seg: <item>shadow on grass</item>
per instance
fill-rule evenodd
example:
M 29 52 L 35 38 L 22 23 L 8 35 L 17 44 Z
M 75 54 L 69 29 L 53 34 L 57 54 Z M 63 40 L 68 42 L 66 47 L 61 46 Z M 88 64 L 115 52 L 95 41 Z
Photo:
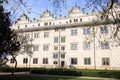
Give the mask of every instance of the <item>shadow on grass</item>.
M 0 75 L 0 80 L 95 80 L 95 79 L 83 79 L 83 78 L 66 78 L 66 77 L 45 77 L 45 76 L 31 76 L 31 75 L 14 75 L 13 77 L 12 75 Z M 97 79 L 96 79 L 97 80 Z

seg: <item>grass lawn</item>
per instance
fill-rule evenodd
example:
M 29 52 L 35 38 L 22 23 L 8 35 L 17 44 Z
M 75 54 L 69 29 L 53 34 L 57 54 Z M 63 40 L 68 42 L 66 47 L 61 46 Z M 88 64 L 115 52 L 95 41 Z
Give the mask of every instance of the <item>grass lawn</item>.
M 52 77 L 38 76 L 34 76 L 26 75 L 28 76 L 24 75 L 17 75 L 13 76 L 9 75 L 0 75 L 0 80 L 99 80 L 97 79 L 92 79 L 78 78 L 73 78 L 59 77 Z

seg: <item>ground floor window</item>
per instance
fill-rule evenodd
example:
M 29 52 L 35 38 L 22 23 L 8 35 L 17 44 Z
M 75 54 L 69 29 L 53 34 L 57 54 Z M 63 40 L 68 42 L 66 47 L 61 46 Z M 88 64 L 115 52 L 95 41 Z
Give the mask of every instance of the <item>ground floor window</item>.
M 71 64 L 77 64 L 77 58 L 71 58 Z
M 53 64 L 57 64 L 59 62 L 55 61 L 54 60 Z
M 33 58 L 33 64 L 38 64 L 38 58 Z
M 110 58 L 102 58 L 102 65 L 110 65 Z
M 28 58 L 23 58 L 23 64 L 27 64 L 28 62 Z
M 84 58 L 84 64 L 87 65 L 91 65 L 91 58 Z
M 48 64 L 48 58 L 43 58 L 43 64 Z

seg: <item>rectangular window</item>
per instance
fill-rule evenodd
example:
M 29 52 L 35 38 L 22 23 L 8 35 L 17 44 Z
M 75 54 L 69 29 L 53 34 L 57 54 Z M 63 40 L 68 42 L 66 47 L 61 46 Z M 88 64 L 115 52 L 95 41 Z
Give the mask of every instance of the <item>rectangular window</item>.
M 65 28 L 62 28 L 61 31 L 65 31 Z
M 71 36 L 73 36 L 77 35 L 77 30 L 75 29 L 76 30 L 71 30 Z
M 27 46 L 24 46 L 24 50 L 25 52 L 29 52 L 33 50 L 32 49 L 29 45 L 25 45 Z
M 45 21 L 44 26 L 48 26 L 48 22 L 46 22 Z
M 86 40 L 83 44 L 83 48 L 86 50 L 89 50 L 90 48 L 90 42 L 86 42 Z
M 74 19 L 74 22 L 78 22 L 78 19 Z
M 25 34 L 25 38 L 28 39 L 30 38 L 30 34 Z
M 76 65 L 77 63 L 77 58 L 71 58 L 71 64 Z
M 44 32 L 44 38 L 48 38 L 49 36 L 49 32 Z
M 23 64 L 27 64 L 28 62 L 28 58 L 23 58 Z
M 61 46 L 61 50 L 64 51 L 65 50 L 65 46 Z
M 54 61 L 53 64 L 57 64 L 57 61 Z
M 58 37 L 54 37 L 54 43 L 58 43 Z
M 109 49 L 109 43 L 107 42 L 101 42 L 101 48 L 104 49 Z
M 58 32 L 58 29 L 55 29 L 55 32 Z
M 48 64 L 48 58 L 43 58 L 43 64 Z
M 72 20 L 69 20 L 70 23 L 72 23 Z
M 39 38 L 39 33 L 34 33 L 34 38 Z
M 38 64 L 38 58 L 33 58 L 33 64 Z
M 108 29 L 105 25 L 105 27 L 100 27 L 100 30 L 101 34 L 108 33 Z
M 58 46 L 54 46 L 54 50 L 58 50 Z
M 61 58 L 65 58 L 65 54 L 61 54 Z
M 85 29 L 87 28 L 85 28 L 83 31 L 84 36 L 85 35 L 89 35 L 90 33 L 90 28 Z
M 58 58 L 58 54 L 56 52 L 54 55 L 53 53 L 53 58 L 56 58 L 54 59 Z
M 11 57 L 10 63 L 14 63 L 14 59 L 12 58 Z
M 39 46 L 33 46 L 33 51 L 38 51 L 39 50 Z
M 84 64 L 87 65 L 91 65 L 91 58 L 84 58 Z
M 65 43 L 65 37 L 61 37 L 61 43 Z
M 73 43 L 72 45 L 71 43 L 71 50 L 77 50 L 77 46 L 78 48 L 77 43 Z
M 43 47 L 43 51 L 49 51 L 49 45 L 44 45 Z
M 110 65 L 110 59 L 108 58 L 102 58 L 102 65 Z
M 80 18 L 80 22 L 82 22 L 82 18 Z

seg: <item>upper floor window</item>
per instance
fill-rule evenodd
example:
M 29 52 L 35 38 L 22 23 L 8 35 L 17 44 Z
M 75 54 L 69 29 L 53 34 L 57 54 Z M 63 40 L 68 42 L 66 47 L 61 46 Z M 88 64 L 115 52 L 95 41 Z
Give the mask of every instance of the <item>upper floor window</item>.
M 62 28 L 61 31 L 65 31 L 65 28 Z
M 54 50 L 58 50 L 58 46 L 54 46 Z
M 33 46 L 33 51 L 38 51 L 39 50 L 39 46 Z
M 48 64 L 48 58 L 43 58 L 43 64 Z
M 89 50 L 90 48 L 90 42 L 86 42 L 86 40 L 83 44 L 83 48 L 86 50 Z
M 77 35 L 77 29 L 73 30 L 71 30 L 71 35 L 73 36 Z
M 40 23 L 38 23 L 38 26 L 40 26 Z
M 61 54 L 61 58 L 65 58 L 65 54 Z
M 27 28 L 27 25 L 25 25 L 25 28 Z
M 101 48 L 104 49 L 109 49 L 109 44 L 106 40 L 106 42 L 101 42 Z
M 38 58 L 33 58 L 33 64 L 38 64 Z
M 54 37 L 54 43 L 58 43 L 58 37 Z
M 65 46 L 61 46 L 61 50 L 64 51 L 65 50 Z
M 100 31 L 103 35 L 103 33 L 108 33 L 108 29 L 105 25 L 105 27 L 100 27 Z
M 65 43 L 65 37 L 61 37 L 61 43 Z
M 33 50 L 32 49 L 29 45 L 25 45 L 27 46 L 24 46 L 24 50 L 25 52 L 29 52 Z
M 49 32 L 44 32 L 44 38 L 48 38 L 49 36 Z
M 43 51 L 49 51 L 49 45 L 44 45 L 43 47 Z
M 84 64 L 87 65 L 91 65 L 91 58 L 84 58 Z
M 48 26 L 48 22 L 46 22 L 45 21 L 44 26 Z
M 83 30 L 83 34 L 86 35 L 90 34 L 90 28 L 86 28 Z
M 39 38 L 39 33 L 34 33 L 34 38 Z
M 73 65 L 77 64 L 77 58 L 71 58 L 71 64 L 75 64 Z
M 53 53 L 53 58 L 58 58 L 58 54 L 56 52 L 54 55 Z
M 110 59 L 108 58 L 102 58 L 102 65 L 110 65 Z
M 68 20 L 70 21 L 71 24 L 72 22 L 72 20 Z
M 77 43 L 72 43 L 71 46 L 71 50 L 77 50 L 78 46 Z
M 49 25 L 51 25 L 51 22 L 49 22 Z
M 74 22 L 78 22 L 78 19 L 74 19 Z
M 28 62 L 28 58 L 23 58 L 23 64 L 27 64 Z
M 58 29 L 55 29 L 55 32 L 58 32 Z
M 28 39 L 30 38 L 30 34 L 25 34 L 25 38 Z

